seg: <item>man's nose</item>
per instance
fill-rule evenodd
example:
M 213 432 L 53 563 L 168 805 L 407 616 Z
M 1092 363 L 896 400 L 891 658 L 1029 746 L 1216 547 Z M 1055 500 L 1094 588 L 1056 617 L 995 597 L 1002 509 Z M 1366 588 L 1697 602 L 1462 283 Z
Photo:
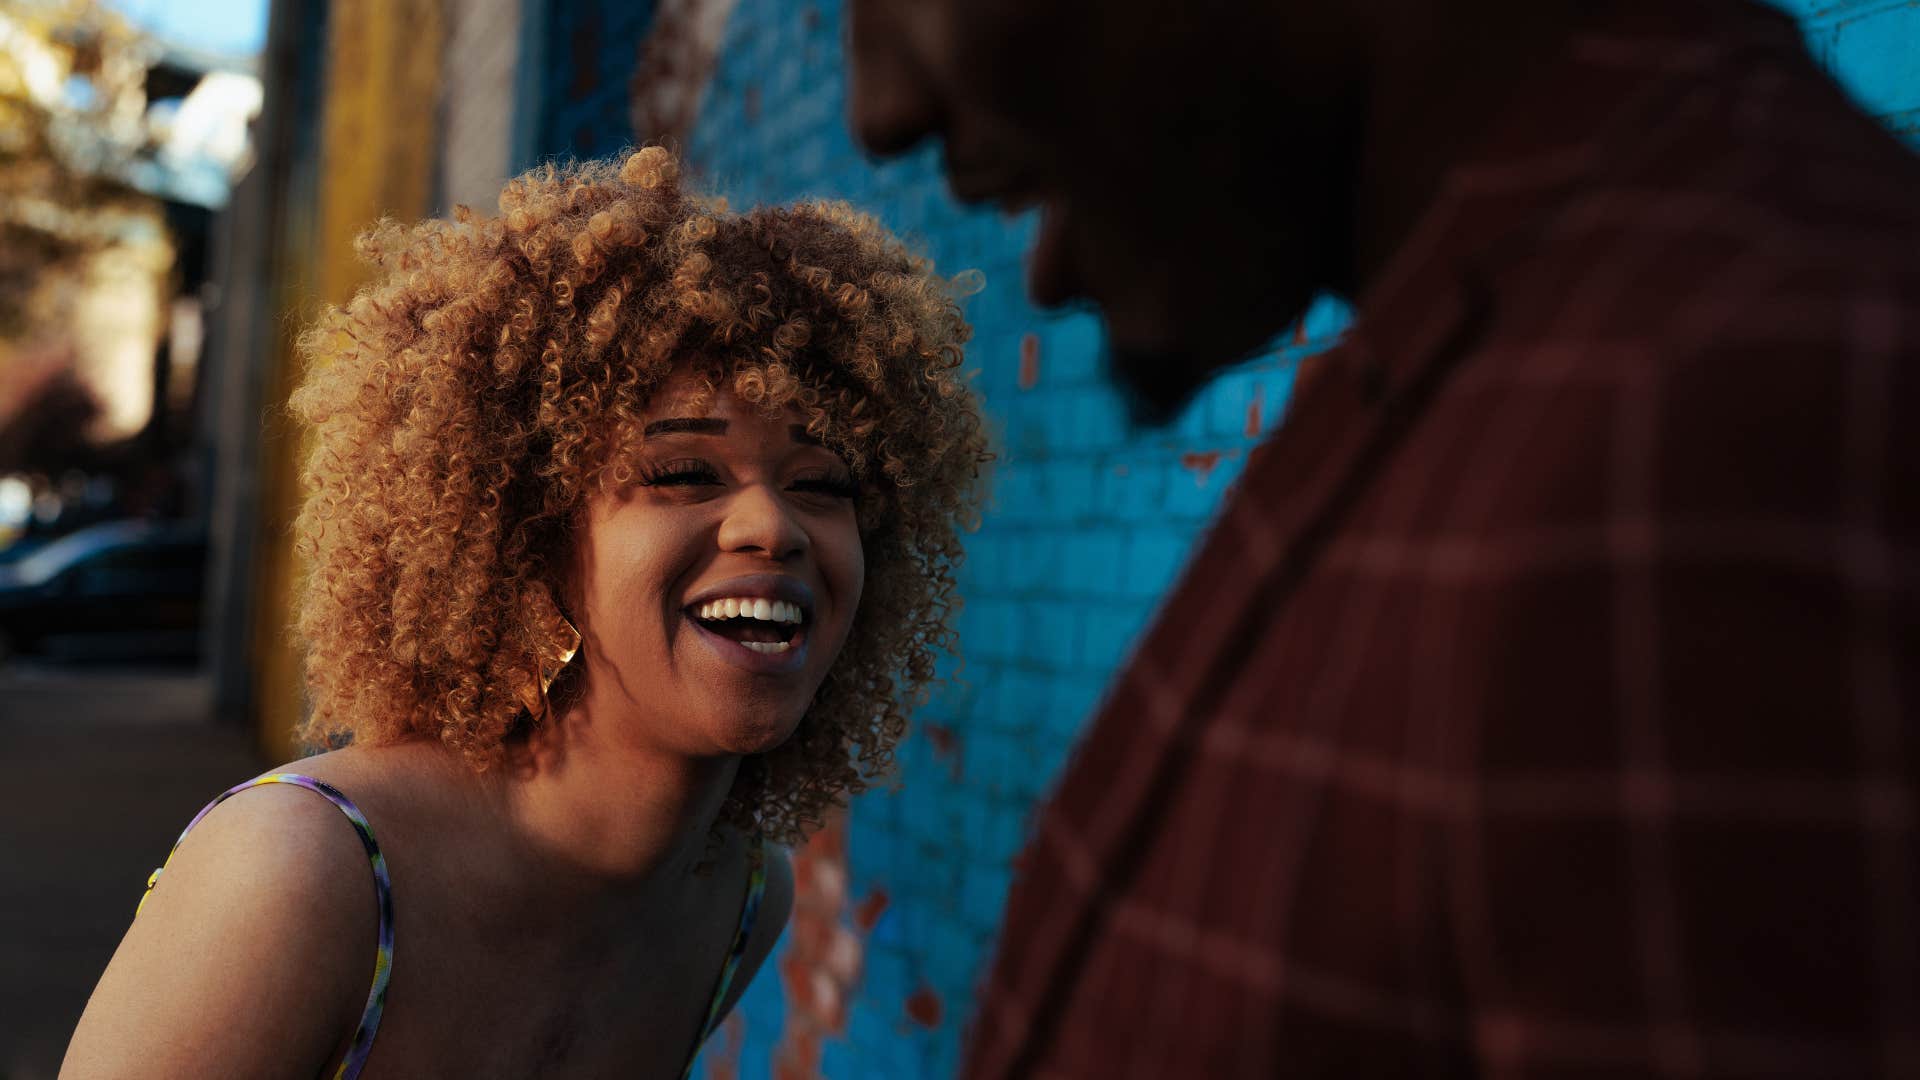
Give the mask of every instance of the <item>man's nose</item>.
M 765 485 L 752 485 L 742 489 L 731 500 L 719 532 L 718 542 L 723 551 L 757 555 L 783 562 L 805 552 L 809 546 L 809 536 L 777 493 Z
M 913 56 L 901 28 L 895 25 L 887 9 L 889 0 L 851 0 L 848 11 L 849 123 L 858 141 L 874 156 L 892 156 L 905 151 L 938 130 L 940 110 L 922 69 Z

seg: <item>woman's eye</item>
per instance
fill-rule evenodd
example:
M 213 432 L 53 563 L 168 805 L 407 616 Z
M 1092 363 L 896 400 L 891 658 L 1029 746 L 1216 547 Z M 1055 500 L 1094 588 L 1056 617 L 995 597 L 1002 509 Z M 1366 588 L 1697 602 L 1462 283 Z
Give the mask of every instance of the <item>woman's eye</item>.
M 823 494 L 840 498 L 851 499 L 857 498 L 860 493 L 859 483 L 849 474 L 823 474 L 806 476 L 795 479 L 790 486 L 792 491 Z
M 671 462 L 662 465 L 643 468 L 640 472 L 638 481 L 642 486 L 657 487 L 698 486 L 719 484 L 719 477 L 711 467 L 699 462 Z

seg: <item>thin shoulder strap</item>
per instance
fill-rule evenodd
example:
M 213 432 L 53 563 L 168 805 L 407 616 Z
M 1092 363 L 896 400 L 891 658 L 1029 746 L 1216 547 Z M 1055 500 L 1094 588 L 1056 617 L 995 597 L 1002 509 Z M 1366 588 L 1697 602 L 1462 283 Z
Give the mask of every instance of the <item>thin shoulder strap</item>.
M 719 1024 L 722 1009 L 751 936 L 765 891 L 767 858 L 765 843 L 761 840 L 752 850 L 750 876 L 737 927 L 724 961 L 700 1032 L 682 1074 L 683 1080 L 690 1077 L 700 1050 Z
M 244 790 L 267 784 L 285 784 L 311 790 L 332 802 L 351 822 L 371 862 L 379 910 L 378 944 L 372 986 L 349 1048 L 334 1075 L 334 1080 L 354 1080 L 365 1065 L 382 1015 L 391 970 L 394 939 L 391 888 L 387 865 L 365 816 L 341 791 L 322 781 L 299 773 L 270 773 L 242 783 L 214 798 L 191 820 L 169 853 L 168 862 L 190 833 L 216 806 Z M 150 875 L 135 918 L 165 869 L 165 864 Z

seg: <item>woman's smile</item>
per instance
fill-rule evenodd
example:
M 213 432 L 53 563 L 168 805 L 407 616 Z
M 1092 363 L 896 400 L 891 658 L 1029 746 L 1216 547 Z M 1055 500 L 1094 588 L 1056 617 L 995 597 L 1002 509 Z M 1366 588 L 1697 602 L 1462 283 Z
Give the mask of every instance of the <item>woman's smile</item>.
M 792 675 L 803 671 L 807 658 L 808 630 L 815 608 L 814 591 L 793 575 L 762 573 L 733 578 L 704 589 L 683 608 L 682 617 L 694 629 L 694 638 L 725 661 L 757 675 Z

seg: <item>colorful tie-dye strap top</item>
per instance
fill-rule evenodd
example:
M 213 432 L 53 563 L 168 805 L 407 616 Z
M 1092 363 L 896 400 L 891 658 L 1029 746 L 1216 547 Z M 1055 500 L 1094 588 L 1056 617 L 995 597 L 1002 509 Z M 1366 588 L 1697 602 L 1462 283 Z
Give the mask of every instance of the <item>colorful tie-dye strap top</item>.
M 335 1080 L 352 1080 L 360 1073 L 370 1052 L 382 1013 L 392 966 L 394 927 L 390 881 L 387 865 L 364 815 L 344 794 L 324 782 L 305 775 L 289 773 L 269 773 L 244 782 L 219 795 L 191 820 L 173 847 L 174 852 L 204 817 L 223 801 L 244 790 L 267 784 L 288 784 L 316 792 L 337 806 L 352 824 L 370 860 L 376 888 L 379 913 L 378 941 L 372 987 L 353 1039 L 334 1076 Z M 165 868 L 164 864 L 148 878 L 147 890 L 149 894 Z M 144 893 L 135 917 L 146 901 Z
M 701 1029 L 682 1073 L 682 1080 L 690 1078 L 700 1049 L 718 1026 L 731 984 L 746 950 L 760 907 L 766 883 L 766 866 L 765 849 L 763 844 L 754 849 L 749 883 L 736 932 L 730 945 Z
M 192 830 L 218 805 L 243 790 L 266 784 L 288 784 L 316 792 L 337 806 L 352 824 L 370 860 L 375 881 L 379 911 L 378 941 L 372 987 L 349 1048 L 334 1075 L 334 1080 L 354 1080 L 365 1065 L 380 1021 L 392 967 L 394 936 L 391 884 L 386 863 L 365 817 L 343 793 L 325 782 L 301 774 L 272 772 L 239 784 L 215 798 L 190 821 L 169 853 L 167 862 Z M 748 888 L 740 917 L 699 1034 L 681 1076 L 690 1078 L 699 1050 L 719 1024 L 724 1003 L 751 936 L 764 893 L 766 876 L 764 848 L 755 849 Z M 150 875 L 135 917 L 164 870 L 165 864 Z

